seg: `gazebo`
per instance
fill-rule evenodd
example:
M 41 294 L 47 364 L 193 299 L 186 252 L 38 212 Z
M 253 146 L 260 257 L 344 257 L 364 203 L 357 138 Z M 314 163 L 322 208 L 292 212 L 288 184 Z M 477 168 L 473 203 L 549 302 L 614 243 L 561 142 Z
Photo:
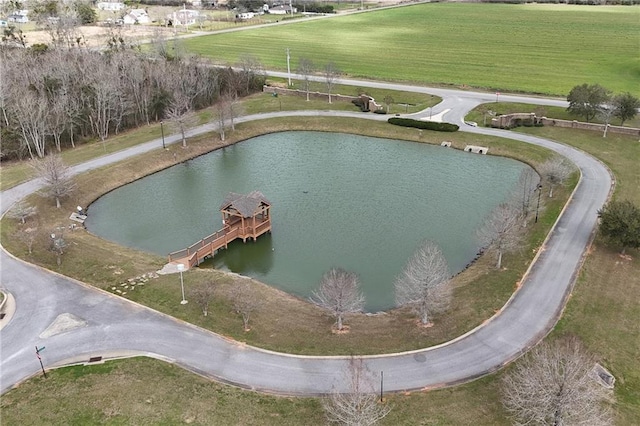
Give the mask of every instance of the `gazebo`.
M 220 207 L 224 228 L 228 232 L 237 229 L 238 233 L 237 237 L 242 238 L 244 243 L 249 238 L 257 239 L 257 237 L 271 230 L 270 211 L 271 204 L 261 192 L 254 191 L 246 195 L 231 192 L 225 198 Z

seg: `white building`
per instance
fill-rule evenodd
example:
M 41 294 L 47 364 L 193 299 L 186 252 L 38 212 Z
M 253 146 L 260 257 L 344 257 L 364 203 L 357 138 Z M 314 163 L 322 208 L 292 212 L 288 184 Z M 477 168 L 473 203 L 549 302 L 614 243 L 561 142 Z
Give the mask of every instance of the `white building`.
M 281 15 L 292 14 L 297 13 L 297 8 L 286 5 L 280 5 L 269 8 L 269 13 L 272 14 Z
M 112 11 L 119 11 L 124 9 L 125 7 L 124 3 L 120 2 L 98 2 L 96 6 L 99 10 Z
M 28 10 L 18 10 L 8 16 L 7 20 L 8 22 L 21 23 L 27 23 L 29 22 L 28 15 Z
M 167 15 L 167 19 L 171 21 L 174 26 L 179 25 L 185 26 L 192 25 L 196 24 L 199 14 L 198 10 L 181 9 L 176 11 L 171 14 Z
M 240 13 L 236 15 L 237 20 L 238 19 L 245 20 L 252 19 L 255 15 L 255 13 L 251 12 L 243 12 L 245 13 Z
M 130 25 L 135 24 L 147 24 L 151 22 L 151 20 L 147 13 L 144 9 L 133 9 L 127 14 L 123 17 L 124 24 Z

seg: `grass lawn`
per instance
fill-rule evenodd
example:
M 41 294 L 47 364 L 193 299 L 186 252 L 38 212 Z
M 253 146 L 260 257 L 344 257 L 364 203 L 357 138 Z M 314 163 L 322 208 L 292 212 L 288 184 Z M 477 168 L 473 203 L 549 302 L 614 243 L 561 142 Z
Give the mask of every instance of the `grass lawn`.
M 564 315 L 557 327 L 557 333 L 572 333 L 578 335 L 617 379 L 615 392 L 619 425 L 640 424 L 640 303 L 640 250 L 627 250 L 627 256 L 620 256 L 617 248 L 607 246 L 597 238 L 578 278 L 576 286 Z M 640 157 L 640 144 L 636 138 L 624 137 L 610 134 L 604 140 L 598 132 L 574 131 L 568 129 L 534 128 L 521 131 L 565 142 L 584 150 L 601 159 L 610 167 L 616 178 L 615 200 L 630 200 L 640 206 L 640 169 L 638 165 Z
M 3 424 L 25 424 L 76 425 L 98 424 L 121 425 L 129 424 L 142 425 L 174 424 L 219 425 L 320 425 L 325 423 L 320 399 L 276 397 L 230 387 L 196 376 L 173 365 L 151 359 L 135 358 L 109 362 L 102 365 L 69 367 L 49 372 L 47 379 L 39 377 L 30 380 L 4 395 L 0 404 Z M 465 424 L 488 425 L 506 425 L 496 396 L 497 388 L 489 380 L 481 380 L 467 385 L 428 393 L 398 394 L 385 397 L 393 409 L 381 425 L 461 425 Z
M 640 298 L 640 252 L 636 250 L 627 251 L 627 256 L 621 256 L 616 247 L 608 247 L 602 240 L 597 238 L 588 256 L 577 280 L 576 286 L 564 314 L 553 335 L 568 333 L 577 334 L 617 379 L 615 391 L 619 425 L 640 424 L 640 369 L 638 361 L 640 357 L 640 306 L 638 302 Z M 605 138 L 598 132 L 547 127 L 537 128 L 518 128 L 517 131 L 556 140 L 579 148 L 602 160 L 614 173 L 617 182 L 613 198 L 617 200 L 629 200 L 640 206 L 640 144 L 636 138 L 610 134 Z M 534 111 L 534 105 L 507 105 L 508 110 L 501 111 L 496 106 L 482 105 L 469 115 L 477 117 L 488 108 L 502 113 Z
M 111 424 L 170 424 L 189 420 L 196 424 L 320 424 L 323 418 L 319 401 L 314 399 L 296 399 L 266 396 L 209 382 L 173 366 L 155 360 L 134 359 L 90 367 L 73 367 L 50 372 L 50 379 L 34 378 L 4 395 L 0 404 L 6 424 L 28 424 L 46 422 L 50 424 L 80 424 L 104 422 Z M 568 333 L 577 334 L 616 376 L 617 425 L 640 424 L 640 378 L 637 362 L 640 356 L 638 299 L 640 294 L 638 251 L 631 251 L 631 260 L 619 256 L 616 251 L 596 241 L 581 273 L 564 315 L 552 336 Z M 382 424 L 494 425 L 508 424 L 499 402 L 499 374 L 463 386 L 424 393 L 388 395 L 388 400 L 395 408 Z M 575 145 L 602 158 L 615 173 L 618 182 L 615 197 L 640 202 L 639 185 L 631 185 L 640 179 L 640 170 L 633 166 L 640 153 L 640 145 L 633 138 L 611 137 L 603 140 L 598 134 L 554 128 L 531 128 L 524 131 Z M 110 268 L 102 268 L 104 276 L 114 275 Z M 172 303 L 177 300 L 177 293 L 172 295 Z M 80 398 L 86 403 L 76 404 Z M 235 325 L 240 328 L 240 318 Z
M 441 84 L 507 91 L 521 91 L 565 96 L 574 85 L 585 83 L 598 83 L 616 92 L 628 91 L 640 96 L 637 78 L 640 72 L 637 35 L 640 28 L 640 6 L 506 5 L 502 4 L 452 3 L 434 3 L 415 5 L 314 21 L 302 21 L 289 25 L 187 39 L 182 42 L 189 51 L 208 57 L 221 64 L 236 63 L 243 54 L 250 54 L 259 58 L 268 69 L 286 70 L 286 49 L 290 48 L 293 71 L 301 57 L 311 59 L 319 71 L 329 62 L 333 62 L 349 76 L 394 81 L 408 81 L 423 84 Z

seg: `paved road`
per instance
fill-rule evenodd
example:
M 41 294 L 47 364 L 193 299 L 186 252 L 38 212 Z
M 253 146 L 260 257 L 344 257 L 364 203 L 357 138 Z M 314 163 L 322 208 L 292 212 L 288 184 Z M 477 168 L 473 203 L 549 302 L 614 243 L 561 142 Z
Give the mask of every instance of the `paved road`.
M 0 392 L 4 392 L 27 377 L 38 373 L 39 365 L 34 353 L 35 345 L 47 347 L 42 356 L 46 366 L 65 364 L 73 360 L 86 360 L 91 356 L 110 356 L 118 354 L 142 354 L 174 362 L 200 374 L 243 387 L 290 395 L 314 395 L 345 388 L 341 372 L 348 361 L 341 357 L 291 356 L 237 344 L 204 330 L 14 259 L 3 250 L 0 254 L 2 285 L 15 296 L 17 309 L 12 321 L 0 332 Z M 581 170 L 582 178 L 569 205 L 559 220 L 521 288 L 500 312 L 488 322 L 451 342 L 436 347 L 399 354 L 366 357 L 367 366 L 374 372 L 384 371 L 385 392 L 448 385 L 464 382 L 498 369 L 537 342 L 553 327 L 563 307 L 596 222 L 596 212 L 605 202 L 612 183 L 609 173 L 601 163 L 585 153 L 548 140 L 499 130 L 472 127 L 462 124 L 461 131 L 506 137 L 551 148 L 572 160 Z M 460 124 L 465 112 L 479 103 L 494 100 L 493 95 L 357 81 L 358 86 L 372 86 L 433 93 L 444 98 L 443 103 L 434 107 L 432 114 L 449 109 L 444 115 L 445 120 Z M 81 172 L 159 147 L 162 141 L 157 140 L 77 166 L 73 170 Z M 39 336 L 61 314 L 72 314 L 85 325 L 50 337 Z M 343 115 L 374 119 L 386 119 L 380 115 L 326 111 L 306 112 L 274 113 L 242 118 L 248 120 L 288 115 Z M 2 213 L 14 201 L 38 188 L 39 182 L 33 181 L 2 193 Z M 559 101 L 513 97 L 520 102 L 554 103 Z M 195 129 L 192 133 L 213 130 L 212 124 Z M 180 138 L 173 136 L 165 139 L 171 144 Z

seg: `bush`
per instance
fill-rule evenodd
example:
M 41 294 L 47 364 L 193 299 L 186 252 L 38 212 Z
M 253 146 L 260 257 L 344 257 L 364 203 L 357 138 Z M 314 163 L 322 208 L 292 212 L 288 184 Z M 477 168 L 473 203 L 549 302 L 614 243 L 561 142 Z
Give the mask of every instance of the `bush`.
M 324 5 L 320 4 L 313 2 L 315 3 L 293 3 L 293 7 L 295 7 L 299 12 L 304 11 L 308 13 L 313 13 L 328 14 L 335 13 L 334 6 L 330 5 Z
M 446 132 L 454 132 L 459 130 L 459 126 L 454 124 L 449 123 L 445 123 L 426 121 L 422 121 L 405 118 L 392 117 L 388 121 L 388 123 L 395 125 L 406 127 L 411 127 L 421 129 L 437 131 Z

